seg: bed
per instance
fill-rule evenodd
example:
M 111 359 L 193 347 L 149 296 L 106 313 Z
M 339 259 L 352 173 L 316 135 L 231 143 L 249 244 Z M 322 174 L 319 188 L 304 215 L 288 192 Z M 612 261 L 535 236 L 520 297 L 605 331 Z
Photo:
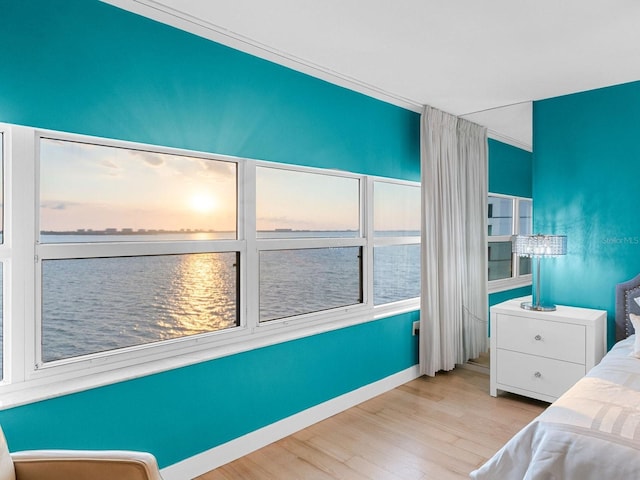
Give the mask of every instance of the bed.
M 640 336 L 636 337 L 632 323 L 640 327 L 640 274 L 635 279 L 616 285 L 616 344 L 593 369 L 535 419 L 518 433 L 481 467 L 470 474 L 471 478 L 479 480 L 497 479 L 564 480 L 640 479 Z

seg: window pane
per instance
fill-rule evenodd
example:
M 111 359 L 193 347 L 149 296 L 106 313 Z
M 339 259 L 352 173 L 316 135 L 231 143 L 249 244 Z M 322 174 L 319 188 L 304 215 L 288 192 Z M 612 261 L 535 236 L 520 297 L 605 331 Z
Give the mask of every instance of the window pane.
M 488 199 L 488 232 L 489 236 L 512 235 L 513 223 L 513 204 L 511 199 L 499 197 L 489 196 Z
M 374 301 L 375 305 L 412 298 L 420 297 L 420 245 L 393 245 L 393 246 L 374 247 Z
M 237 252 L 198 254 L 78 259 L 48 260 L 42 261 L 42 357 L 45 362 L 230 328 L 238 325 Z
M 512 275 L 512 242 L 508 241 L 509 242 L 489 242 L 489 246 L 488 277 L 489 281 L 506 278 L 510 278 Z
M 74 235 L 67 241 L 148 240 L 224 238 L 236 239 L 236 165 L 230 162 L 50 139 L 40 139 L 40 226 L 42 242 L 57 241 L 51 235 Z
M 358 237 L 360 217 L 359 208 L 359 179 L 264 167 L 258 167 L 256 171 L 256 222 L 259 238 L 303 237 Z
M 420 187 L 376 181 L 374 185 L 374 236 L 419 236 L 421 227 L 420 212 Z
M 532 201 L 520 199 L 519 202 L 519 234 L 524 235 L 530 235 L 532 232 Z
M 530 257 L 519 257 L 519 275 L 525 275 L 530 274 L 532 273 L 531 266 L 532 262 Z
M 260 282 L 259 301 L 261 322 L 339 307 L 362 303 L 361 254 L 361 247 L 338 247 L 289 250 L 261 251 L 259 256 Z

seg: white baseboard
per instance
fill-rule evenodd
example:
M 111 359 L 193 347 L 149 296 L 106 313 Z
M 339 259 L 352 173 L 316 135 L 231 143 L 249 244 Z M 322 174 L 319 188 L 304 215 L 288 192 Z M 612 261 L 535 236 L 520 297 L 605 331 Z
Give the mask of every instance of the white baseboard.
M 307 427 L 412 380 L 420 376 L 418 364 L 388 377 L 332 399 L 262 428 L 169 466 L 162 469 L 161 474 L 165 480 L 187 480 L 198 476 L 245 455 Z

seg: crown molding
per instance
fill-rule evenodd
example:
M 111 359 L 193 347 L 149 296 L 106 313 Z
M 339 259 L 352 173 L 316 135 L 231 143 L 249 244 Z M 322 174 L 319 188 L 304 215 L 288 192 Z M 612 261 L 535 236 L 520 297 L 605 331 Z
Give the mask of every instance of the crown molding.
M 488 137 L 501 142 L 521 149 L 529 152 L 533 151 L 532 145 L 513 138 L 500 133 L 490 129 L 488 129 L 487 132 Z
M 390 92 L 318 64 L 303 59 L 261 43 L 253 39 L 170 7 L 158 0 L 100 0 L 106 3 L 129 12 L 140 15 L 240 51 L 260 58 L 356 92 L 417 113 L 421 113 L 423 109 L 423 104 L 417 101 Z M 516 147 L 531 152 L 533 146 L 526 143 L 489 129 L 488 136 L 493 139 Z
M 323 66 L 303 59 L 261 43 L 253 39 L 167 6 L 160 1 L 150 0 L 100 0 L 105 3 L 199 36 L 226 46 L 328 82 L 371 97 L 418 113 L 422 112 L 422 104 L 411 99 L 403 97 Z

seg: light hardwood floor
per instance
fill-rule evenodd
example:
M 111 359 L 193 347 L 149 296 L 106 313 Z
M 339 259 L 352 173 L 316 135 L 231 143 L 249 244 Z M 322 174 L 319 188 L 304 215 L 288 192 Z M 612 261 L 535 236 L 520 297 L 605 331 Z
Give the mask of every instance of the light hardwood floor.
M 543 410 L 548 404 L 505 393 L 495 399 L 488 394 L 489 378 L 486 374 L 466 369 L 457 369 L 448 373 L 439 373 L 434 378 L 422 377 L 374 398 L 199 477 L 198 480 L 242 479 L 247 480 L 287 480 L 291 479 L 318 480 L 359 480 L 368 479 L 383 480 L 462 479 L 491 456 L 514 434 Z

